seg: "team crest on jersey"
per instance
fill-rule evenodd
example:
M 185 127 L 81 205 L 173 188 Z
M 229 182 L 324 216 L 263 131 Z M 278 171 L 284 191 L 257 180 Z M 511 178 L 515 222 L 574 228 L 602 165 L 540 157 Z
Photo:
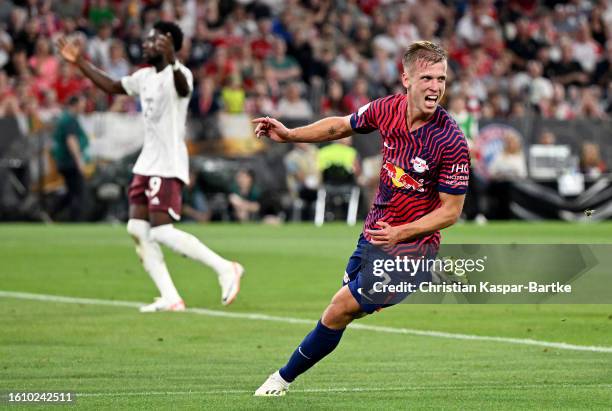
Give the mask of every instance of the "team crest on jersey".
M 400 167 L 397 166 L 389 162 L 386 162 L 383 167 L 392 181 L 393 185 L 399 188 L 410 189 L 410 188 L 420 192 L 424 192 L 423 182 L 425 181 L 422 179 L 416 180 Z
M 414 171 L 418 173 L 422 173 L 427 170 L 429 170 L 426 160 L 420 158 L 420 157 L 416 157 L 409 161 L 413 166 Z

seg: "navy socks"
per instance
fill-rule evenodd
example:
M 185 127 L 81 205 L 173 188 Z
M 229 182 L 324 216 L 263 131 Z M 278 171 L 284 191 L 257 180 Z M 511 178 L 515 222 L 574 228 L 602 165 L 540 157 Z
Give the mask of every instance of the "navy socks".
M 338 330 L 331 329 L 325 326 L 319 321 L 314 329 L 306 336 L 302 342 L 294 352 L 285 366 L 279 370 L 281 377 L 288 382 L 291 382 L 300 375 L 306 371 L 335 349 L 341 339 L 344 329 Z

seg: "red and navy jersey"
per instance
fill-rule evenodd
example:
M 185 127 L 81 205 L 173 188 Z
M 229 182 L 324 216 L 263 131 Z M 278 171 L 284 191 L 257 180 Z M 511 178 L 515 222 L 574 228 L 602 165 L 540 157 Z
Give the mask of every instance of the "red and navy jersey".
M 366 219 L 364 229 L 376 229 L 376 222 L 382 220 L 393 226 L 415 221 L 432 212 L 441 205 L 439 192 L 461 195 L 466 193 L 469 179 L 469 153 L 466 140 L 458 125 L 444 109 L 439 106 L 430 120 L 417 130 L 409 132 L 406 119 L 407 107 L 407 94 L 398 94 L 378 99 L 367 104 L 351 115 L 351 126 L 356 133 L 369 133 L 378 129 L 383 139 L 382 152 L 383 164 L 381 168 L 379 185 L 374 201 Z M 440 232 L 436 232 L 409 241 L 406 245 L 433 247 L 436 251 L 440 242 Z M 364 232 L 365 237 L 369 241 L 369 236 Z

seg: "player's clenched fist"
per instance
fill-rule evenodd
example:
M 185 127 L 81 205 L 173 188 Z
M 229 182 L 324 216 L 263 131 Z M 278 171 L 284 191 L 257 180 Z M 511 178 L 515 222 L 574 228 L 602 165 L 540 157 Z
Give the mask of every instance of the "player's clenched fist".
M 255 133 L 258 138 L 262 137 L 267 137 L 274 141 L 279 142 L 289 142 L 289 129 L 285 126 L 279 121 L 273 118 L 267 117 L 255 118 L 257 119 L 252 120 L 253 123 L 258 125 L 256 126 Z

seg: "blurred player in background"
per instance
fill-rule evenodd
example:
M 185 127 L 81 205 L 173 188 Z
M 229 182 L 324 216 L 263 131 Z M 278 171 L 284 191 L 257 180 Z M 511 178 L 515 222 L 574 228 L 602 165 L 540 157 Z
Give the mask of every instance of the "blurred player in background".
M 368 245 L 422 249 L 428 247 L 437 250 L 440 240 L 439 230 L 454 224 L 461 214 L 469 177 L 469 154 L 465 137 L 456 123 L 439 104 L 445 92 L 447 65 L 447 53 L 435 43 L 423 41 L 413 43 L 404 55 L 401 81 L 407 92 L 378 99 L 363 106 L 351 115 L 344 117 L 329 117 L 303 127 L 288 129 L 276 119 L 266 117 L 255 119 L 257 137 L 266 136 L 276 142 L 300 142 L 315 143 L 345 138 L 354 133 L 368 133 L 378 129 L 383 139 L 383 165 L 377 194 L 366 220 L 355 251 L 348 262 L 342 287 L 333 298 L 315 328 L 305 338 L 293 353 L 286 365 L 271 375 L 255 393 L 256 396 L 284 396 L 292 381 L 334 350 L 338 344 L 347 325 L 355 319 L 391 305 L 368 303 L 361 293 L 362 274 L 360 270 L 364 250 Z
M 130 75 L 115 81 L 84 58 L 79 46 L 63 38 L 58 39 L 58 48 L 64 59 L 78 67 L 84 75 L 105 92 L 113 94 L 126 94 L 140 97 L 145 127 L 144 146 L 133 169 L 134 177 L 129 189 L 130 217 L 126 228 L 136 243 L 136 249 L 145 269 L 153 280 L 162 295 L 151 304 L 141 307 L 141 312 L 169 311 L 181 311 L 186 308 L 174 285 L 166 266 L 160 244 L 212 268 L 217 272 L 222 294 L 222 304 L 227 305 L 233 302 L 239 292 L 241 276 L 245 270 L 240 264 L 226 260 L 209 249 L 194 236 L 174 227 L 172 222 L 180 220 L 182 205 L 181 190 L 189 182 L 188 155 L 184 139 L 188 103 L 193 89 L 193 73 L 176 59 L 175 53 L 180 50 L 183 40 L 183 33 L 176 24 L 168 22 L 157 22 L 143 42 L 143 56 L 150 67 L 143 68 Z

